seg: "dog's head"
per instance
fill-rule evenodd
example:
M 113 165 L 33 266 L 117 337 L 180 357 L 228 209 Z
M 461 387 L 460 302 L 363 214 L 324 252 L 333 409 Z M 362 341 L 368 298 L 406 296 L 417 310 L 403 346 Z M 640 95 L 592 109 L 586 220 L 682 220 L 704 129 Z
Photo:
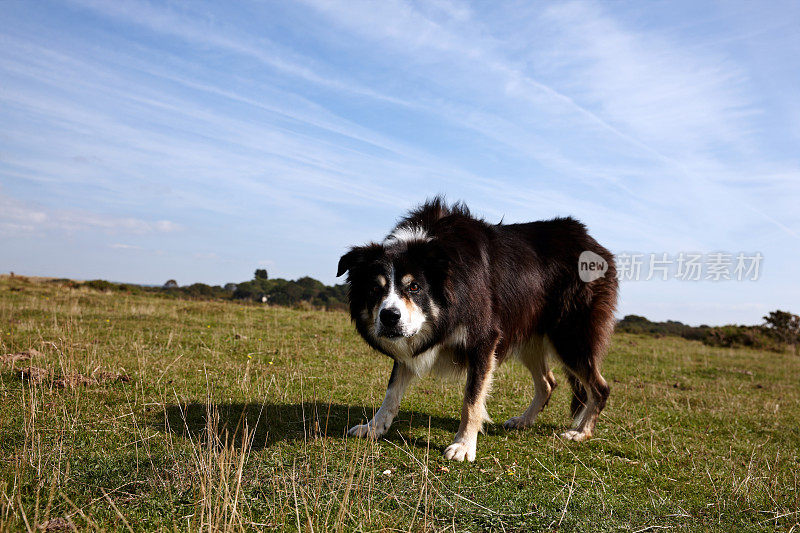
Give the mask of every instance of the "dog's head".
M 444 304 L 444 283 L 446 276 L 446 261 L 436 242 L 420 240 L 416 242 L 387 241 L 383 244 L 373 244 L 353 248 L 340 258 L 337 277 L 347 272 L 350 285 L 350 311 L 358 330 L 371 345 L 393 356 L 413 356 L 431 343 L 436 331 L 436 324 Z

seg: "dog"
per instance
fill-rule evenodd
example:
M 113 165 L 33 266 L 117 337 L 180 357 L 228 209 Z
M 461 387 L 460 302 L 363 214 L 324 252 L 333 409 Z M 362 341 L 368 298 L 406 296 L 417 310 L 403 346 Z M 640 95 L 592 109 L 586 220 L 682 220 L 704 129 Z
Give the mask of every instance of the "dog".
M 532 374 L 535 395 L 522 415 L 509 419 L 503 427 L 518 430 L 532 426 L 557 385 L 548 360 L 557 359 L 562 362 L 572 391 L 571 412 L 573 419 L 571 428 L 560 435 L 565 439 L 581 442 L 592 437 L 598 417 L 609 397 L 609 387 L 599 370 L 613 332 L 618 288 L 613 255 L 590 236 L 584 225 L 570 217 L 519 224 L 490 224 L 473 216 L 463 203 L 448 204 L 438 196 L 408 213 L 382 242 L 353 247 L 339 260 L 337 277 L 348 272 L 350 314 L 358 332 L 371 347 L 394 360 L 384 400 L 372 419 L 347 431 L 350 436 L 376 438 L 386 433 L 398 412 L 402 396 L 412 381 L 429 373 L 467 373 L 460 425 L 453 442 L 443 451 L 446 460 L 475 461 L 478 434 L 488 416 L 485 406 L 495 368 L 511 356 L 520 360 Z M 578 259 L 586 252 L 605 265 L 605 271 L 597 279 L 581 280 Z

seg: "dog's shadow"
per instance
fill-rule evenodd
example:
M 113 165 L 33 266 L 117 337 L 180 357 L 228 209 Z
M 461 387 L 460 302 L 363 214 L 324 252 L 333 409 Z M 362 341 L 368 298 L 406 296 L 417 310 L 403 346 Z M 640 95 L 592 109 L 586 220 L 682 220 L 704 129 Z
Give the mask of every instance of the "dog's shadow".
M 304 402 L 292 404 L 267 403 L 261 404 L 226 403 L 204 404 L 200 403 L 168 404 L 164 410 L 151 419 L 151 428 L 198 442 L 208 442 L 210 436 L 217 442 L 241 448 L 244 442 L 252 450 L 261 450 L 282 442 L 310 441 L 321 438 L 343 439 L 347 438 L 347 430 L 355 425 L 364 423 L 375 413 L 375 408 L 331 403 Z M 390 430 L 381 438 L 400 444 L 406 444 L 424 449 L 430 445 L 426 436 L 430 430 L 440 430 L 451 435 L 457 431 L 460 421 L 454 417 L 443 417 L 401 409 Z M 510 434 L 499 424 L 486 424 L 485 431 L 487 435 L 496 436 Z M 551 434 L 558 428 L 551 424 L 542 424 L 528 430 L 541 435 Z M 445 446 L 433 446 L 443 450 Z
M 369 407 L 337 404 L 303 402 L 292 404 L 267 403 L 261 404 L 226 403 L 204 404 L 200 403 L 168 404 L 165 409 L 152 417 L 151 425 L 154 429 L 198 442 L 207 442 L 210 436 L 220 442 L 242 447 L 245 436 L 249 447 L 254 450 L 264 449 L 281 442 L 309 441 L 320 438 L 347 438 L 348 429 L 371 418 L 376 409 Z M 434 416 L 401 409 L 390 431 L 381 438 L 424 448 L 428 443 L 424 440 L 410 438 L 411 430 L 434 428 L 453 433 L 458 429 L 459 420 L 455 418 Z

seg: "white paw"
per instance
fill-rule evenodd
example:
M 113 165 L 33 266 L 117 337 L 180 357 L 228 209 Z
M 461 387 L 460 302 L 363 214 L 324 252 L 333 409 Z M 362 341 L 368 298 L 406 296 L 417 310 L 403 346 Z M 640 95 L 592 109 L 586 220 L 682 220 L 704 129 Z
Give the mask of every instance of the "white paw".
M 455 442 L 447 447 L 444 452 L 445 459 L 463 462 L 465 459 L 470 462 L 474 461 L 476 457 L 476 443 L 471 443 Z
M 582 442 L 591 438 L 591 434 L 587 432 L 583 432 L 575 430 L 568 430 L 559 435 L 560 437 L 566 440 L 569 440 L 577 442 Z
M 534 424 L 534 420 L 529 420 L 523 416 L 516 416 L 518 417 L 513 417 L 506 421 L 503 425 L 504 429 L 524 429 L 530 427 Z
M 376 439 L 385 434 L 387 429 L 381 425 L 380 427 L 367 423 L 369 424 L 358 425 L 353 427 L 348 430 L 348 435 L 360 438 L 368 437 L 369 438 Z

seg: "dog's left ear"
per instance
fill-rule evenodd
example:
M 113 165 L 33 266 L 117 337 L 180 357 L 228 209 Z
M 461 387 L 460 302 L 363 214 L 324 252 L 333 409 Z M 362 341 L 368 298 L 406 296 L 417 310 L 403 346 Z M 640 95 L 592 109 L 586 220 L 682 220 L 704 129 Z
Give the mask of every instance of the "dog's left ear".
M 346 271 L 351 271 L 358 266 L 378 257 L 379 253 L 384 249 L 379 245 L 373 244 L 366 246 L 354 247 L 348 252 L 341 257 L 338 264 L 337 277 L 342 276 Z

